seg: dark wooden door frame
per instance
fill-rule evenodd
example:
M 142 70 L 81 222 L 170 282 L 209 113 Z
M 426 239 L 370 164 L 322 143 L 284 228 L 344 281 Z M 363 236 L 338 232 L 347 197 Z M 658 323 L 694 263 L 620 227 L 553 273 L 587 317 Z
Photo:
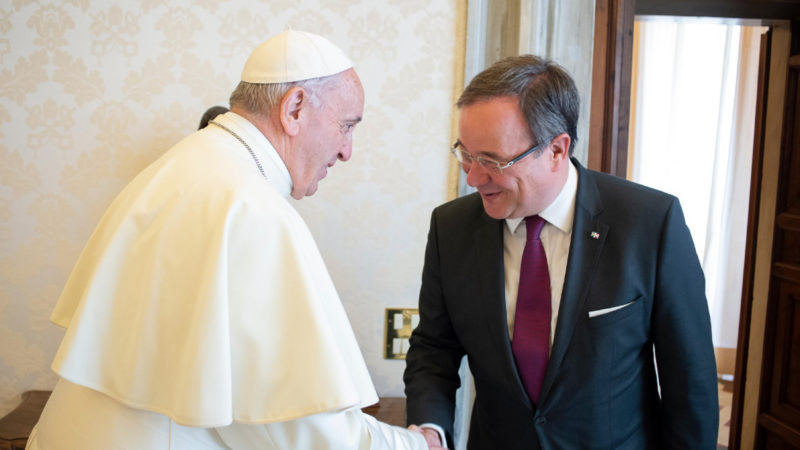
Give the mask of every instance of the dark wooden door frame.
M 800 87 L 800 22 L 794 20 L 791 25 L 791 42 L 786 73 L 776 75 L 785 76 L 786 87 L 784 95 L 783 122 L 780 138 L 781 142 L 773 241 L 767 309 L 767 331 L 764 343 L 764 359 L 757 422 L 759 426 L 756 433 L 755 448 L 800 448 L 800 413 L 798 406 L 796 375 L 792 373 L 800 360 L 796 353 L 795 340 L 798 332 L 794 304 L 800 296 L 800 265 L 797 260 L 798 248 L 796 233 L 800 228 L 800 215 L 797 211 L 800 173 L 800 108 L 798 108 Z
M 595 7 L 595 23 L 593 61 L 593 76 L 591 96 L 587 167 L 591 169 L 608 173 L 622 177 L 626 177 L 630 106 L 634 11 L 635 0 L 597 0 Z
M 734 384 L 730 424 L 729 449 L 732 450 L 741 448 L 741 432 L 744 409 L 745 386 L 749 349 L 753 299 L 753 294 L 756 264 L 756 247 L 762 192 L 762 173 L 765 132 L 764 121 L 766 114 L 766 93 L 765 84 L 769 77 L 769 53 L 771 33 L 767 33 L 761 40 L 760 46 L 754 133 L 753 151 L 751 167 L 749 210 L 747 225 L 743 273 L 743 280 L 734 377 Z

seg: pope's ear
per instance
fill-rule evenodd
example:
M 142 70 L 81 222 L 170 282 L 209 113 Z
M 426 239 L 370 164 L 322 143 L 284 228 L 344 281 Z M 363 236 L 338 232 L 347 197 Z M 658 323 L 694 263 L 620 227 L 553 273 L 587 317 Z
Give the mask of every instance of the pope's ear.
M 285 94 L 280 103 L 279 115 L 284 132 L 290 136 L 296 136 L 300 130 L 300 122 L 305 113 L 304 109 L 309 106 L 309 94 L 301 87 L 293 87 Z

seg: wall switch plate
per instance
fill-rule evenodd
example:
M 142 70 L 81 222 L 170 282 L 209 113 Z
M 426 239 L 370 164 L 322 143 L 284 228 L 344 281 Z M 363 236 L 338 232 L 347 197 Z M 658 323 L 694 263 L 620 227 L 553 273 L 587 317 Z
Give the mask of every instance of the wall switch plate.
M 419 311 L 415 308 L 386 308 L 385 313 L 385 327 L 384 358 L 404 360 L 409 347 L 409 339 L 413 330 L 417 325 L 419 321 Z

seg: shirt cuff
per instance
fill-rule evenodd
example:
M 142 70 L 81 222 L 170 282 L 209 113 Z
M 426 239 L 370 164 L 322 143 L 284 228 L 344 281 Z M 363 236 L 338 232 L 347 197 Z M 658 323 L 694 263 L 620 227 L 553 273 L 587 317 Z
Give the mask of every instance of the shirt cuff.
M 441 441 L 443 447 L 450 448 L 447 444 L 445 433 L 442 427 L 438 425 L 431 423 L 425 423 L 418 426 L 421 428 L 428 428 L 432 429 L 437 432 Z

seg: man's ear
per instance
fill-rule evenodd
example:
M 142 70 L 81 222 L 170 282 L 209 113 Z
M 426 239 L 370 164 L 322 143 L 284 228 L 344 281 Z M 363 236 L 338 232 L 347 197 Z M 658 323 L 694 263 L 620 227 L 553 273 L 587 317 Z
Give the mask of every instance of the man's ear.
M 281 124 L 285 133 L 290 136 L 296 136 L 300 130 L 300 124 L 301 118 L 304 118 L 304 109 L 309 106 L 309 94 L 301 87 L 293 87 L 285 94 L 280 103 L 280 109 L 279 113 Z
M 569 159 L 569 149 L 571 144 L 571 140 L 570 136 L 566 133 L 562 133 L 555 137 L 551 142 L 551 147 L 553 158 L 559 161 L 564 161 Z

